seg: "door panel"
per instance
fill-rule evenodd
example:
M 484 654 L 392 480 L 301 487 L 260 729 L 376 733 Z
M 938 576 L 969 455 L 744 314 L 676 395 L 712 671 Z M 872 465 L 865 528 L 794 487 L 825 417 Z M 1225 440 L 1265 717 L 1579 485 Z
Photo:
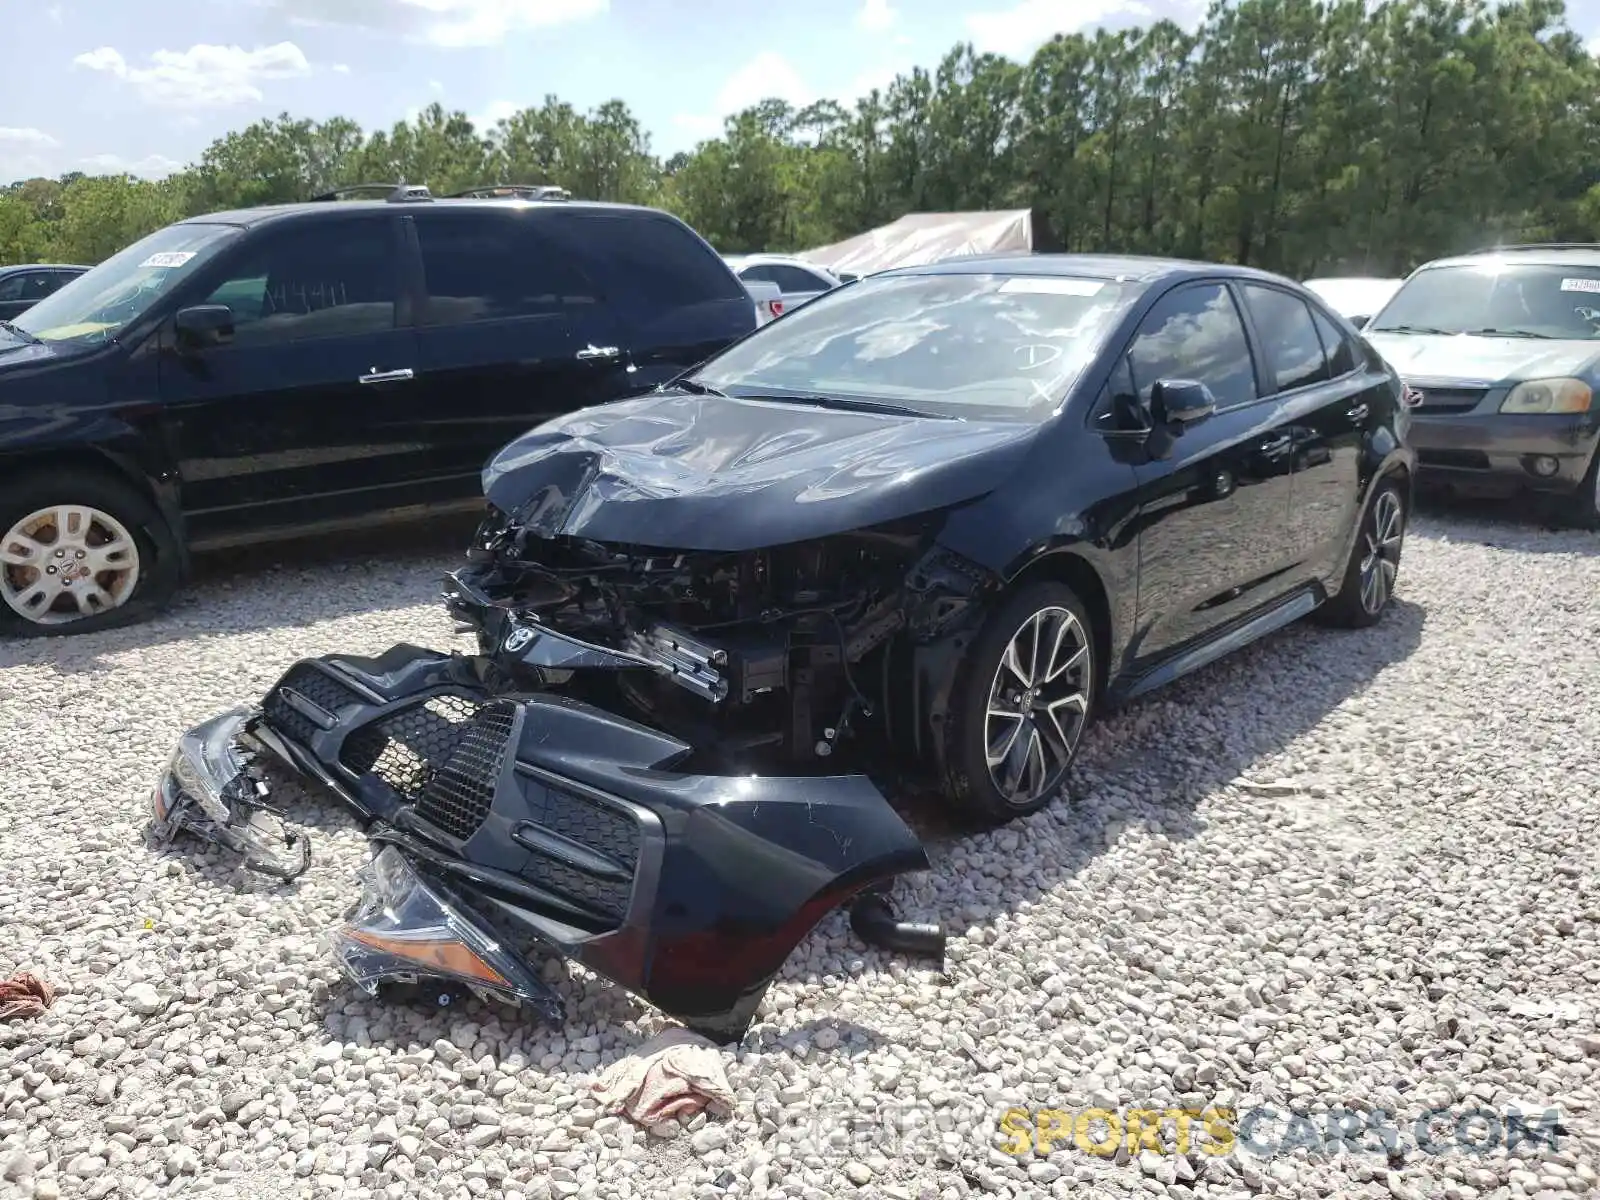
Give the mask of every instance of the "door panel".
M 1296 556 L 1288 521 L 1293 440 L 1276 403 L 1257 400 L 1256 372 L 1242 321 L 1231 293 L 1221 284 L 1187 284 L 1167 294 L 1153 307 L 1130 346 L 1124 386 L 1133 388 L 1136 403 L 1147 412 L 1152 386 L 1160 379 L 1192 379 L 1208 384 L 1219 403 L 1217 413 L 1185 429 L 1175 440 L 1170 458 L 1139 465 L 1140 579 L 1134 658 L 1147 667 L 1287 591 L 1284 575 Z
M 1240 287 L 1246 310 L 1261 346 L 1268 375 L 1278 391 L 1294 441 L 1294 469 L 1291 484 L 1290 522 L 1293 539 L 1301 554 L 1295 573 L 1297 583 L 1326 576 L 1331 562 L 1341 557 L 1359 496 L 1361 434 L 1367 420 L 1360 378 L 1333 368 L 1312 307 L 1300 297 L 1281 288 L 1251 283 Z M 1348 356 L 1334 355 L 1342 367 Z
M 232 341 L 199 349 L 180 348 L 171 321 L 161 332 L 160 389 L 169 436 L 180 471 L 182 500 L 195 541 L 364 515 L 432 499 L 425 486 L 430 455 L 418 417 L 415 331 L 396 324 L 403 310 L 399 283 L 398 224 L 384 213 L 266 229 L 199 281 L 192 302 L 228 304 L 235 316 Z
M 477 494 L 482 466 L 504 445 L 551 418 L 613 397 L 625 388 L 629 354 L 619 329 L 593 282 L 539 232 L 534 213 L 518 208 L 420 213 L 408 218 L 420 247 L 426 293 L 418 334 L 419 376 L 425 401 L 424 419 L 436 472 L 464 494 Z

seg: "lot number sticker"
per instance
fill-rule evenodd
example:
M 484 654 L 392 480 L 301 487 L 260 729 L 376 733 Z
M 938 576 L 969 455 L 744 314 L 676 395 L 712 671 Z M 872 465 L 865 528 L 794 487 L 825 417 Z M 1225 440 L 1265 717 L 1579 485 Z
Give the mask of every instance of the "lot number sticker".
M 1571 278 L 1562 280 L 1560 289 L 1564 292 L 1600 293 L 1600 279 L 1586 278 Z
M 152 255 L 139 265 L 144 268 L 174 268 L 183 266 L 195 256 L 194 252 L 163 252 Z

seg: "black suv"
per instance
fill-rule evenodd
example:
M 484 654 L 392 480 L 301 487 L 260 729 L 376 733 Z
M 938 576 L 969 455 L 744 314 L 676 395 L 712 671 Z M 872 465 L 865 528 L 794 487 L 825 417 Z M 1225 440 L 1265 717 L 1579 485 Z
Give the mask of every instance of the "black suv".
M 755 329 L 756 313 L 748 293 L 712 248 L 683 222 L 657 209 L 567 201 L 558 190 L 490 189 L 437 200 L 422 188 L 391 187 L 382 200 L 348 199 L 352 188 L 307 203 L 212 214 L 169 226 L 137 242 L 0 327 L 0 633 L 69 633 L 127 622 L 162 605 L 182 579 L 188 551 L 481 506 L 480 470 L 489 456 L 529 428 L 565 411 L 648 391 Z

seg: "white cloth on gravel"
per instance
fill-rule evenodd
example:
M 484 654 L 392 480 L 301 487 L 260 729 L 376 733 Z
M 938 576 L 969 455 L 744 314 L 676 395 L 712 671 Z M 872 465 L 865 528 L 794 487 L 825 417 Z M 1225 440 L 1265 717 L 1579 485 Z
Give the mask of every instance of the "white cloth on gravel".
M 708 1039 L 682 1028 L 671 1028 L 635 1048 L 632 1052 L 609 1066 L 593 1086 L 608 1112 L 621 1113 L 647 1129 L 672 1120 L 684 1120 L 705 1109 L 724 1116 L 732 1113 L 735 1102 L 717 1046 Z

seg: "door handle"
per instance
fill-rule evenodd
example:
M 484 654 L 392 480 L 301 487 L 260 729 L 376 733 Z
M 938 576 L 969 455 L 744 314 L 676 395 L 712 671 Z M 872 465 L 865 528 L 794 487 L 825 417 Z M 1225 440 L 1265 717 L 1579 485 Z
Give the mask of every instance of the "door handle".
M 1258 447 L 1258 452 L 1269 457 L 1279 457 L 1288 452 L 1292 445 L 1292 436 L 1285 434 L 1261 443 Z
M 1365 403 L 1361 403 L 1350 409 L 1346 414 L 1349 420 L 1353 422 L 1360 422 L 1365 420 L 1369 414 L 1369 406 Z
M 364 385 L 368 385 L 411 380 L 414 376 L 413 370 L 409 368 L 383 371 L 374 368 L 368 373 L 359 376 L 359 382 Z
M 619 349 L 613 346 L 599 347 L 590 344 L 576 353 L 576 357 L 581 360 L 610 359 L 619 357 L 620 353 Z

